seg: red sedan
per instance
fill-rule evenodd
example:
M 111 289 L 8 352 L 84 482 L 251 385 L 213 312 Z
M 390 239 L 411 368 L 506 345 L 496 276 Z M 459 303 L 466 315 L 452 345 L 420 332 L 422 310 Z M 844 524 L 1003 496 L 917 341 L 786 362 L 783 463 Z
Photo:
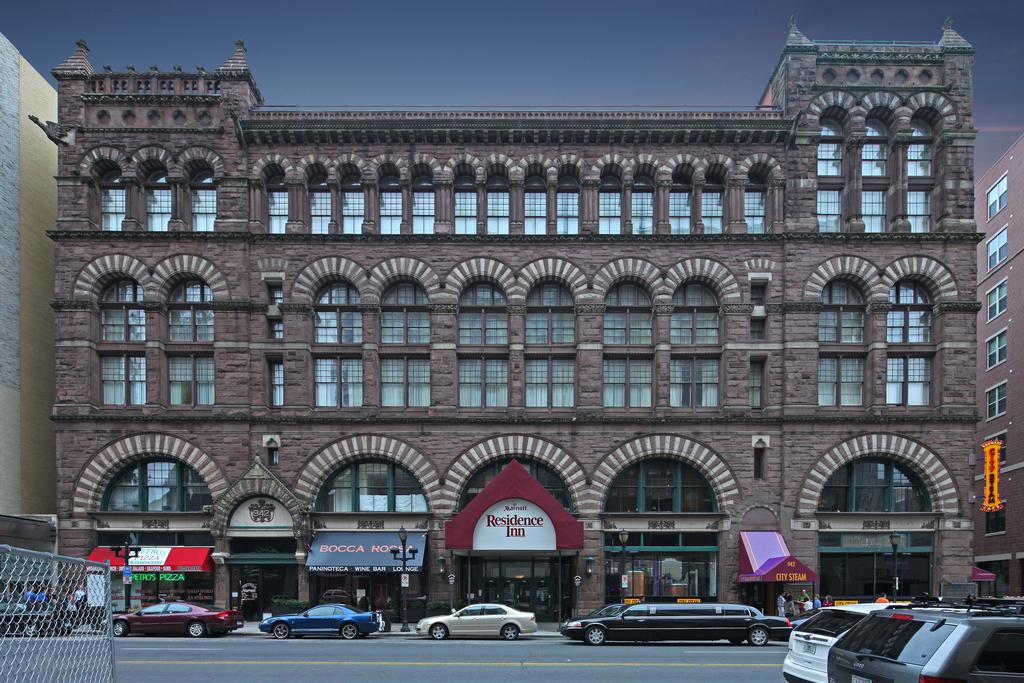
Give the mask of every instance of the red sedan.
M 132 613 L 115 615 L 113 622 L 113 631 L 115 636 L 122 637 L 134 633 L 161 635 L 186 635 L 196 638 L 204 637 L 209 634 L 218 635 L 228 633 L 243 626 L 242 612 L 234 610 L 220 610 L 195 603 L 179 602 L 169 602 L 149 606 Z

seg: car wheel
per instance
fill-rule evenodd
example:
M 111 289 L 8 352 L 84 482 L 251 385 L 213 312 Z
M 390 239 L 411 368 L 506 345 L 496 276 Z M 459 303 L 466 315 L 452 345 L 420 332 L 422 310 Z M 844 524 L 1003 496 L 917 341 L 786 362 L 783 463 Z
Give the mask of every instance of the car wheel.
M 606 633 L 603 628 L 596 626 L 592 626 L 585 631 L 584 636 L 584 641 L 590 645 L 602 645 L 606 640 Z
M 201 638 L 207 635 L 207 627 L 202 621 L 193 621 L 188 624 L 186 631 L 188 636 L 195 638 Z
M 751 645 L 760 646 L 768 645 L 767 644 L 770 638 L 770 634 L 767 628 L 760 626 L 754 626 L 748 633 L 748 641 Z
M 340 628 L 339 632 L 341 637 L 348 640 L 355 639 L 359 634 L 358 628 L 355 624 L 349 623 L 345 623 Z
M 443 624 L 435 624 L 430 627 L 429 632 L 432 639 L 437 640 L 443 640 L 449 637 L 449 633 L 448 628 Z
M 127 636 L 130 630 L 129 626 L 127 622 L 123 620 L 118 620 L 113 622 L 113 632 L 114 636 L 118 637 L 122 637 Z
M 518 626 L 514 624 L 507 624 L 502 627 L 500 634 L 501 638 L 508 641 L 516 640 L 520 634 L 520 630 Z
M 277 639 L 286 639 L 290 637 L 291 630 L 287 623 L 279 622 L 272 627 L 272 635 Z

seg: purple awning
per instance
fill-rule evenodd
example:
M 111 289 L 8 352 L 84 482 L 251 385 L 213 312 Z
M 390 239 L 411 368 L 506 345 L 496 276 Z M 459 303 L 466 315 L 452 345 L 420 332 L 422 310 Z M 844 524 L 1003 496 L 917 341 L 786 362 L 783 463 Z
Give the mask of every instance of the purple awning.
M 971 581 L 978 582 L 983 582 L 996 581 L 998 577 L 993 573 L 975 566 L 971 569 Z
M 740 569 L 738 582 L 778 582 L 805 583 L 818 582 L 816 573 L 799 560 L 792 556 L 780 532 L 772 531 L 740 531 Z

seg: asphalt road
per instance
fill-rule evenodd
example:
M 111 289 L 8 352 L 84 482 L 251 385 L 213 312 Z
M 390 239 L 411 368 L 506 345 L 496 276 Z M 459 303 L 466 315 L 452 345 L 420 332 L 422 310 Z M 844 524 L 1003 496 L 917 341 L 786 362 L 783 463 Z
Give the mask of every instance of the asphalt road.
M 670 682 L 683 681 L 760 683 L 782 681 L 781 668 L 785 653 L 784 643 L 773 643 L 765 647 L 735 646 L 720 643 L 654 644 L 614 644 L 592 647 L 558 638 L 524 638 L 516 642 L 476 640 L 450 640 L 442 642 L 393 636 L 354 641 L 311 638 L 283 641 L 254 637 L 226 637 L 199 641 L 179 638 L 133 637 L 116 641 L 117 683 L 171 683 L 207 681 L 257 683 L 310 683 L 347 680 L 429 683 L 452 683 L 457 680 L 498 682 L 549 680 L 597 683 L 628 680 Z

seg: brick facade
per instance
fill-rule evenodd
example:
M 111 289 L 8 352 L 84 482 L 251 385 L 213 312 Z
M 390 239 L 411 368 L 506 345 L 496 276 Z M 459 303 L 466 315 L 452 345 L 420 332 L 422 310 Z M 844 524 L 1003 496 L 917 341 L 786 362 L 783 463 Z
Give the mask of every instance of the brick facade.
M 387 530 L 401 523 L 429 530 L 430 558 L 443 554 L 444 528 L 469 477 L 484 463 L 511 455 L 546 464 L 564 479 L 586 535 L 577 570 L 588 555 L 598 561 L 581 588 L 581 606 L 604 601 L 603 531 L 657 528 L 655 520 L 672 519 L 675 529 L 720 531 L 719 597 L 736 598 L 740 528 L 768 510 L 796 557 L 817 568 L 818 529 L 867 530 L 864 513 L 819 515 L 816 503 L 825 479 L 842 464 L 863 455 L 891 459 L 919 474 L 933 504 L 929 514 L 872 514 L 897 529 L 934 531 L 933 587 L 966 580 L 972 563 L 969 454 L 974 440 L 975 290 L 971 88 L 972 48 L 949 27 L 935 45 L 814 44 L 793 27 L 760 106 L 736 112 L 267 112 L 240 46 L 220 70 L 196 73 L 94 73 L 83 47 L 58 68 L 61 122 L 69 129 L 61 149 L 56 287 L 58 453 L 62 551 L 84 556 L 96 542 L 95 530 L 138 528 L 140 516 L 212 531 L 220 559 L 230 559 L 228 518 L 236 505 L 255 494 L 275 497 L 291 512 L 300 542 L 320 528 L 353 528 L 360 517 L 309 513 L 326 478 L 344 464 L 371 457 L 397 462 L 416 476 L 426 493 L 429 514 L 383 514 Z M 847 158 L 854 159 L 868 117 L 882 117 L 892 127 L 888 230 L 865 234 L 859 207 L 860 163 L 845 162 L 842 232 L 820 234 L 816 217 L 818 116 L 845 122 Z M 526 343 L 527 296 L 534 284 L 560 282 L 575 299 L 575 409 L 526 408 L 525 360 L 567 350 Z M 906 278 L 921 283 L 933 304 L 932 397 L 928 407 L 885 406 L 888 287 Z M 818 407 L 818 356 L 831 351 L 817 342 L 822 287 L 838 278 L 856 285 L 865 299 L 865 339 L 852 350 L 865 360 L 863 406 Z M 185 461 L 200 473 L 215 497 L 210 513 L 158 515 L 101 512 L 104 490 L 121 467 L 150 453 Z M 608 485 L 628 465 L 652 456 L 683 460 L 705 475 L 718 503 L 713 514 L 604 514 Z M 337 352 L 314 340 L 313 299 L 324 283 L 348 281 L 361 294 L 362 343 Z M 459 344 L 459 298 L 466 285 L 483 281 L 499 286 L 507 297 L 508 343 L 498 348 Z M 719 299 L 721 345 L 694 350 L 671 343 L 672 294 L 687 282 L 703 282 Z M 429 298 L 430 344 L 402 349 L 381 341 L 381 298 L 390 284 L 416 281 Z M 101 342 L 97 300 L 107 283 L 128 276 L 144 289 L 148 341 L 142 344 Z M 653 301 L 653 341 L 635 347 L 604 344 L 605 294 L 622 281 L 641 284 Z M 183 277 L 200 277 L 211 287 L 215 340 L 207 345 L 168 342 L 167 295 Z M 927 120 L 934 131 L 930 231 L 911 234 L 904 200 L 909 181 L 903 160 L 914 120 Z M 712 408 L 672 408 L 668 371 L 672 357 L 697 353 L 720 358 L 719 404 Z M 363 406 L 341 410 L 315 407 L 314 358 L 346 352 L 363 360 Z M 429 408 L 382 408 L 380 363 L 402 351 L 431 360 Z M 198 408 L 169 406 L 167 355 L 211 352 L 216 366 L 216 405 Z M 602 359 L 611 356 L 650 359 L 654 375 L 651 408 L 602 407 Z M 459 408 L 458 358 L 508 358 L 508 408 Z M 147 371 L 145 406 L 102 406 L 100 356 L 131 351 L 145 354 Z M 164 172 L 176 196 L 168 233 L 146 231 L 144 182 L 154 168 Z M 198 168 L 212 174 L 218 194 L 214 231 L 191 231 L 187 184 Z M 579 180 L 579 235 L 558 235 L 554 200 L 563 174 Z M 122 231 L 100 231 L 100 189 L 113 171 L 127 194 Z M 601 235 L 598 191 L 609 174 L 621 182 L 622 235 Z M 537 175 L 545 181 L 547 234 L 525 234 L 524 185 Z M 456 234 L 453 189 L 469 173 L 477 199 L 477 234 Z M 508 235 L 487 234 L 487 185 L 496 175 L 508 182 Z M 413 234 L 412 196 L 422 176 L 433 178 L 434 234 Z M 381 234 L 380 197 L 392 172 L 405 201 L 398 235 Z M 358 234 L 342 234 L 340 204 L 350 178 L 359 178 L 366 207 Z M 333 207 L 328 234 L 311 234 L 309 182 L 322 176 Z M 629 200 L 643 177 L 653 181 L 653 234 L 641 234 Z M 673 234 L 669 194 L 686 182 L 692 210 L 690 234 Z M 269 234 L 268 184 L 278 185 L 289 199 L 284 234 Z M 743 194 L 764 191 L 764 234 L 749 232 Z M 713 234 L 699 197 L 712 190 L 723 192 L 722 232 Z M 749 407 L 750 360 L 765 362 L 763 408 Z M 269 360 L 284 363 L 284 404 L 269 406 Z M 280 465 L 263 464 L 267 435 L 280 440 Z M 764 479 L 754 479 L 754 446 L 766 449 Z M 442 595 L 446 587 L 431 558 L 429 592 Z M 228 601 L 228 574 L 219 565 L 216 599 Z M 283 320 L 283 341 L 268 337 L 268 320 Z M 751 301 L 752 284 L 767 284 L 765 301 Z M 765 320 L 764 338 L 752 338 L 751 320 Z M 270 301 L 268 283 L 283 287 L 281 304 Z M 299 568 L 299 593 L 308 592 L 306 572 Z

